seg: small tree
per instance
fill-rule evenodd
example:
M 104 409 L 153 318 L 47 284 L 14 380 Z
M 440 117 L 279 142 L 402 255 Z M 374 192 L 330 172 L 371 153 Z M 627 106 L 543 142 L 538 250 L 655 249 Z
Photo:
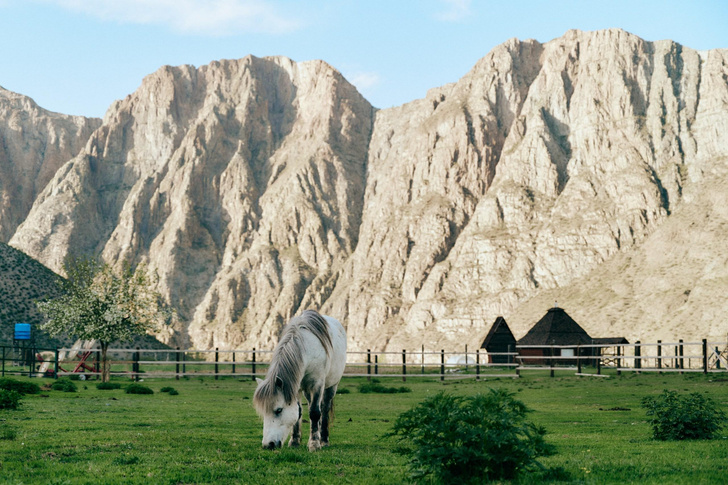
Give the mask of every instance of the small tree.
M 62 293 L 60 297 L 38 303 L 38 309 L 47 319 L 42 328 L 52 335 L 68 334 L 77 338 L 98 340 L 101 348 L 102 382 L 109 382 L 110 370 L 107 353 L 109 344 L 114 341 L 126 341 L 137 335 L 141 335 L 158 327 L 169 319 L 169 312 L 160 295 L 152 289 L 152 281 L 145 266 L 140 266 L 133 270 L 130 265 L 123 263 L 121 270 L 115 270 L 107 263 L 102 264 L 90 259 L 69 259 L 65 265 L 67 279 L 60 281 Z

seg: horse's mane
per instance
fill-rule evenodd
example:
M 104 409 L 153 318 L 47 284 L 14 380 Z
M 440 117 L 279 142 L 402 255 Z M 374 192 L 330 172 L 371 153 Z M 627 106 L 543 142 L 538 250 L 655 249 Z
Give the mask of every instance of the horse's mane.
M 331 354 L 332 344 L 327 323 L 319 313 L 313 310 L 305 310 L 302 314 L 293 318 L 283 329 L 278 344 L 274 350 L 272 360 L 268 370 L 266 380 L 256 389 L 253 402 L 259 413 L 272 410 L 273 400 L 277 388 L 276 381 L 280 378 L 280 389 L 287 404 L 291 403 L 296 398 L 303 375 L 303 341 L 301 330 L 306 329 L 318 338 L 325 350 L 327 356 Z

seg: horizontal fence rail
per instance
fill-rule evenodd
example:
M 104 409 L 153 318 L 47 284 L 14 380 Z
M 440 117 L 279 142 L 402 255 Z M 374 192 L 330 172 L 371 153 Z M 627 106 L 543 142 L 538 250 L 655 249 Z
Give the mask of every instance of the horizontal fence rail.
M 425 351 L 424 347 L 418 350 L 386 351 L 348 351 L 345 375 L 352 377 L 394 377 L 402 379 L 424 377 L 447 379 L 517 378 L 527 371 L 548 371 L 552 377 L 558 372 L 567 372 L 579 376 L 607 377 L 624 372 L 696 372 L 709 373 L 728 372 L 728 343 L 724 342 L 679 342 L 572 345 L 515 345 L 507 352 L 487 352 L 483 349 L 456 351 Z M 251 378 L 264 377 L 273 354 L 272 350 L 222 350 L 142 349 L 114 348 L 107 351 L 111 376 L 124 376 L 136 380 L 143 378 L 166 377 L 184 378 L 209 376 Z M 5 345 L 2 349 L 2 373 L 52 377 L 78 375 L 80 379 L 101 378 L 101 358 L 99 349 L 62 348 L 58 349 L 22 348 Z

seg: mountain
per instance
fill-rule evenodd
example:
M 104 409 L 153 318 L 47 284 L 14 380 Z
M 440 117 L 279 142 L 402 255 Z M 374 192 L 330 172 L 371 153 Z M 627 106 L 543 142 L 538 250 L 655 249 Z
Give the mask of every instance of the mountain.
M 159 336 L 164 342 L 198 348 L 271 348 L 281 326 L 296 312 L 311 306 L 338 317 L 347 325 L 351 349 L 478 346 L 496 316 L 503 315 L 519 338 L 556 299 L 591 335 L 635 338 L 725 338 L 726 257 L 720 245 L 727 231 L 724 192 L 728 155 L 728 50 L 695 51 L 671 41 L 649 42 L 618 29 L 595 32 L 571 31 L 549 42 L 509 40 L 486 55 L 458 82 L 431 90 L 424 99 L 386 110 L 375 110 L 335 69 L 320 61 L 297 63 L 283 57 L 221 61 L 201 67 L 164 67 L 146 78 L 135 93 L 113 104 L 82 150 L 55 173 L 9 242 L 58 272 L 69 252 L 100 254 L 107 261 L 147 262 L 160 276 L 160 290 L 177 309 L 180 318 L 172 332 Z
M 91 134 L 102 122 L 98 119 L 64 115 L 47 111 L 41 108 L 30 98 L 4 89 L 0 86 L 0 242 L 7 242 L 26 217 L 35 199 L 60 167 L 79 152 Z

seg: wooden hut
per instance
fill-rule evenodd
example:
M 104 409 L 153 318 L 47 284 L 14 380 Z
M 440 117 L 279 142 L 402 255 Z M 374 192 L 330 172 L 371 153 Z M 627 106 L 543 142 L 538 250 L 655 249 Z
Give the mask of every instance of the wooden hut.
M 516 340 L 503 317 L 499 315 L 492 325 L 481 346 L 484 349 L 488 352 L 488 362 L 496 364 L 508 364 L 513 362 L 513 357 L 508 355 L 496 355 L 515 351 Z
M 537 322 L 525 336 L 518 341 L 518 345 L 534 347 L 520 348 L 519 352 L 525 364 L 576 365 L 576 361 L 572 359 L 554 359 L 551 357 L 575 357 L 576 349 L 568 349 L 553 348 L 550 346 L 567 346 L 588 345 L 592 344 L 592 339 L 583 328 L 566 313 L 563 308 L 553 307 Z M 580 356 L 592 356 L 591 348 L 580 349 Z

